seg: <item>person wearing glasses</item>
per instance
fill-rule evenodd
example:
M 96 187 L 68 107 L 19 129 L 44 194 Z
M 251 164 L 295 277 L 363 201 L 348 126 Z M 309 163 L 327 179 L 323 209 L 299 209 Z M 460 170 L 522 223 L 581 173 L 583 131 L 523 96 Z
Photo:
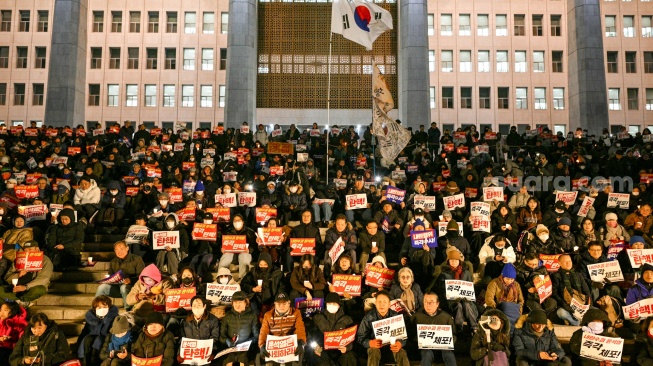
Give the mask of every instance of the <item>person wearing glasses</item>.
M 369 220 L 366 226 L 366 230 L 360 232 L 358 240 L 359 246 L 361 249 L 361 255 L 359 265 L 361 274 L 363 273 L 370 257 L 381 256 L 385 259 L 385 234 L 379 230 L 379 224 L 373 220 Z
M 423 297 L 423 306 L 412 316 L 411 323 L 415 325 L 447 325 L 451 327 L 453 338 L 453 345 L 456 341 L 456 328 L 454 320 L 450 314 L 441 309 L 438 295 L 433 292 L 426 292 Z M 421 366 L 431 366 L 435 359 L 436 352 L 440 352 L 445 366 L 456 366 L 456 358 L 453 350 L 443 350 L 439 351 L 428 349 L 420 349 Z M 415 334 L 413 339 L 417 338 Z
M 402 267 L 398 273 L 399 283 L 392 286 L 390 292 L 393 299 L 401 299 L 409 313 L 413 313 L 421 308 L 423 301 L 423 294 L 419 285 L 419 284 L 414 283 L 414 276 L 412 270 L 408 267 Z

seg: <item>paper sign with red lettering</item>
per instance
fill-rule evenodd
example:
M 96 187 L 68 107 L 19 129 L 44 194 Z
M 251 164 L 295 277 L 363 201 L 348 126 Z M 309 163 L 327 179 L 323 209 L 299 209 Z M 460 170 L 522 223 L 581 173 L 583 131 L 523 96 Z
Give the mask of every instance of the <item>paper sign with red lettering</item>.
M 282 364 L 298 361 L 299 357 L 294 354 L 297 347 L 297 335 L 295 334 L 288 336 L 279 336 L 267 335 L 265 348 L 270 357 L 265 357 L 265 362 L 274 362 Z
M 486 202 L 471 202 L 470 209 L 470 216 L 480 216 L 489 218 L 491 207 L 490 209 L 490 204 Z
M 432 190 L 435 192 L 439 192 L 443 190 L 446 186 L 447 182 L 433 182 L 432 185 Z
M 638 268 L 644 263 L 648 263 L 653 264 L 653 249 L 626 249 L 630 260 L 631 266 L 634 268 Z
M 273 176 L 281 176 L 284 174 L 284 170 L 283 166 L 271 166 L 270 169 L 270 175 Z
M 540 303 L 544 302 L 547 298 L 551 296 L 553 292 L 551 279 L 549 275 L 541 275 L 533 277 L 533 281 L 534 286 L 537 290 L 538 294 Z
M 271 137 L 277 137 L 282 135 L 283 133 L 282 129 L 276 129 L 271 132 Z
M 577 216 L 582 217 L 586 217 L 590 210 L 593 205 L 595 198 L 590 197 L 586 196 L 583 201 L 579 210 L 577 214 Z
M 453 134 L 453 138 L 457 140 L 466 140 L 466 133 L 461 131 L 457 132 L 454 132 Z
M 18 214 L 24 216 L 27 222 L 42 220 L 45 220 L 48 212 L 49 212 L 47 205 L 31 205 L 27 206 L 18 206 Z
M 16 270 L 20 271 L 24 270 L 28 272 L 37 272 L 43 269 L 43 265 L 44 253 L 40 251 L 38 252 L 30 252 L 20 251 L 16 253 L 14 265 Z
M 449 152 L 453 152 L 455 147 L 453 143 L 449 143 L 447 144 L 443 144 L 443 151 L 449 153 Z
M 372 322 L 372 326 L 374 333 L 376 339 L 380 339 L 384 345 L 389 344 L 392 337 L 396 340 L 401 340 L 407 338 L 407 333 L 403 315 L 402 314 L 396 316 Z
M 345 347 L 354 342 L 358 326 L 354 324 L 354 326 L 341 330 L 324 332 L 324 350 L 334 350 L 339 349 Z
M 653 174 L 643 173 L 641 173 L 640 176 L 640 183 L 643 183 L 648 184 L 652 182 L 653 182 Z
M 240 285 L 236 284 L 231 285 L 227 284 L 207 283 L 206 294 L 206 299 L 213 304 L 231 305 L 232 299 L 234 293 L 240 291 Z
M 519 184 L 519 178 L 517 177 L 506 177 L 505 176 L 504 181 L 505 186 L 518 186 Z
M 321 205 L 324 203 L 333 206 L 334 202 L 335 204 L 335 199 L 326 199 L 314 198 L 313 201 L 314 204 Z
M 476 188 L 467 187 L 465 188 L 465 192 L 464 194 L 466 198 L 476 198 L 478 195 L 478 189 Z
M 403 202 L 405 197 L 406 191 L 392 186 L 387 186 L 386 189 L 386 199 L 391 202 L 398 204 L 400 204 Z
M 435 196 L 415 195 L 414 198 L 414 207 L 417 208 L 421 208 L 428 212 L 433 211 L 435 210 L 436 204 Z
M 315 238 L 291 238 L 290 241 L 291 252 L 291 256 L 301 256 L 305 254 L 310 254 L 315 255 L 315 242 L 316 242 Z
M 483 190 L 483 201 L 494 201 L 492 200 L 504 201 L 504 197 L 503 188 L 501 187 L 484 187 Z
M 340 255 L 344 252 L 344 245 L 343 241 L 341 237 L 340 236 L 329 251 L 329 258 L 331 259 L 331 263 L 335 264 Z
M 452 196 L 443 197 L 443 199 L 444 205 L 446 210 L 453 210 L 457 208 L 465 208 L 465 199 L 464 194 L 460 193 Z
M 406 172 L 411 174 L 413 173 L 417 173 L 419 168 L 418 165 L 411 164 L 406 166 Z
M 109 285 L 116 284 L 120 284 L 124 283 L 125 277 L 121 269 L 119 271 L 111 275 L 107 275 L 104 279 L 97 281 L 96 282 L 96 283 L 103 284 L 111 284 Z
M 230 222 L 230 209 L 227 207 L 215 207 L 213 208 L 206 208 L 206 212 L 211 213 L 213 216 L 213 221 L 219 223 L 226 223 Z
M 606 256 L 609 261 L 611 261 L 615 260 L 620 252 L 625 249 L 626 246 L 625 241 L 621 240 L 611 240 L 610 246 L 607 248 L 607 252 Z
M 391 178 L 396 181 L 403 182 L 407 181 L 406 180 L 406 174 L 405 170 L 395 170 L 391 172 Z
M 141 358 L 137 357 L 132 354 L 131 357 L 131 366 L 161 366 L 162 362 L 163 355 L 151 358 Z
M 8 208 L 12 209 L 16 207 L 17 207 L 20 202 L 20 200 L 16 197 L 5 192 L 0 197 L 0 202 L 7 204 Z
M 556 272 L 559 270 L 560 266 L 558 260 L 560 254 L 539 254 L 539 258 L 542 262 L 543 264 L 546 268 L 548 272 Z
M 100 129 L 102 128 L 98 129 L 94 129 L 93 132 L 93 136 L 101 136 L 105 134 L 105 133 L 104 129 Z
M 162 172 L 160 168 L 156 168 L 152 169 L 147 169 L 147 177 L 154 178 L 161 178 L 162 176 Z
M 125 242 L 129 244 L 134 244 L 139 243 L 148 238 L 150 231 L 149 227 L 138 225 L 131 225 L 129 228 L 127 233 L 125 237 Z
M 195 221 L 196 217 L 196 212 L 195 208 L 190 207 L 186 208 L 183 208 L 175 213 L 178 217 L 180 221 Z
M 38 135 L 38 129 L 34 128 L 29 128 L 25 129 L 25 136 L 28 137 L 37 137 Z
M 253 148 L 252 151 L 252 156 L 257 157 L 258 157 L 264 153 L 264 149 L 262 148 Z
M 438 245 L 437 238 L 435 234 L 435 230 L 429 229 L 430 230 L 416 231 L 410 231 L 411 244 L 413 248 L 422 248 L 426 244 L 430 248 L 436 248 Z
M 158 155 L 159 154 L 161 153 L 161 148 L 160 146 L 156 146 L 152 145 L 147 147 L 147 151 L 151 152 Z
M 184 151 L 185 147 L 185 144 L 183 143 L 175 143 L 173 146 L 173 151 L 175 152 Z M 186 170 L 188 169 L 183 169 Z
M 67 152 L 68 155 L 70 156 L 74 156 L 80 154 L 81 154 L 81 147 L 68 147 Z
M 180 248 L 180 242 L 179 231 L 154 231 L 153 234 L 153 250 L 160 250 L 164 249 L 168 247 L 172 249 Z
M 257 202 L 256 197 L 256 192 L 239 192 L 238 195 L 238 206 L 255 207 Z
M 627 319 L 631 319 L 646 318 L 653 315 L 653 298 L 647 298 L 636 302 L 630 305 L 623 306 L 624 317 Z
M 36 184 L 39 178 L 42 177 L 42 174 L 38 173 L 34 173 L 32 174 L 26 174 L 25 181 L 25 182 L 27 185 L 31 185 Z
M 27 199 L 34 198 L 38 197 L 38 186 L 36 185 L 17 185 L 19 186 L 15 186 L 15 194 L 17 198 L 22 199 Z
M 581 320 L 586 312 L 589 310 L 590 304 L 583 304 L 579 302 L 576 298 L 577 297 L 572 297 L 572 300 L 570 306 L 571 307 L 573 311 L 573 315 L 576 319 Z
M 362 194 L 358 194 L 346 195 L 346 204 L 348 207 L 348 209 L 356 209 L 367 208 L 367 195 L 363 193 Z
M 394 279 L 394 275 L 395 271 L 391 269 L 383 268 L 379 268 L 375 266 L 370 266 L 366 275 L 365 284 L 372 287 L 379 288 L 387 287 L 387 288 L 391 287 Z
M 294 145 L 290 143 L 280 142 L 269 142 L 267 146 L 267 150 L 268 154 L 273 155 L 271 154 L 289 155 L 294 153 Z
M 439 223 L 438 221 L 438 237 L 444 237 L 447 233 L 447 228 L 448 222 L 444 221 L 440 221 Z M 464 233 L 464 229 L 462 223 L 463 222 L 457 222 L 459 229 L 459 236 L 463 237 Z
M 608 197 L 607 206 L 609 208 L 614 208 L 618 207 L 624 209 L 628 209 L 629 205 L 630 195 L 626 193 L 623 194 L 619 193 L 609 193 Z
M 267 208 L 257 207 L 255 210 L 255 219 L 258 224 L 263 224 L 265 223 L 272 218 L 276 218 L 277 216 L 277 209 L 275 208 Z
M 128 196 L 133 197 L 137 195 L 139 191 L 139 187 L 126 187 L 126 196 Z
M 249 134 L 250 132 L 250 127 L 246 125 L 242 125 L 240 128 L 240 132 L 243 134 Z
M 258 228 L 257 235 L 262 241 L 261 245 L 268 246 L 278 246 L 282 244 L 283 240 L 283 228 L 279 227 L 273 228 Z
M 623 338 L 615 338 L 597 335 L 587 332 L 583 332 L 581 343 L 580 354 L 581 357 L 599 361 L 603 364 L 601 361 L 606 361 L 611 363 L 609 364 L 620 364 L 623 352 L 624 340 Z
M 212 355 L 214 339 L 199 340 L 182 337 L 179 356 L 183 360 L 182 364 L 189 365 L 205 365 L 210 363 L 210 359 Z
M 16 125 L 18 126 L 14 126 L 10 127 L 10 131 L 12 135 L 17 135 L 23 132 L 23 126 L 21 125 Z
M 345 179 L 335 179 L 334 177 L 333 181 L 336 186 L 337 189 L 346 188 L 347 184 L 347 180 Z
M 215 197 L 215 202 L 220 204 L 224 207 L 236 207 L 237 205 L 236 193 L 230 193 L 228 194 L 216 194 Z
M 81 361 L 77 359 L 74 359 L 60 364 L 60 366 L 82 366 Z
M 418 344 L 418 349 L 435 350 L 453 350 L 454 346 L 452 328 L 450 325 L 435 325 L 417 324 Z
M 181 308 L 188 310 L 192 309 L 191 308 L 191 300 L 196 294 L 196 287 L 190 287 L 188 288 L 181 288 L 171 289 L 165 290 L 166 299 L 165 304 L 165 309 L 166 313 L 173 312 Z
M 597 282 L 602 283 L 606 280 L 613 283 L 623 281 L 624 279 L 622 271 L 620 265 L 618 261 L 609 261 L 593 264 L 588 264 L 587 269 L 593 282 Z
M 457 155 L 458 154 L 468 154 L 469 150 L 470 149 L 466 146 L 460 146 L 456 148 Z
M 192 240 L 210 241 L 214 242 L 217 241 L 217 224 L 212 224 L 194 223 L 192 233 Z
M 46 134 L 46 136 L 51 137 L 55 137 L 59 134 L 58 133 L 57 129 L 47 129 Z
M 183 197 L 182 188 L 167 188 L 163 191 L 167 193 L 168 193 L 170 202 L 171 203 L 183 202 Z
M 564 202 L 567 206 L 573 205 L 576 199 L 578 193 L 577 191 L 567 192 L 561 191 L 557 191 L 556 194 L 556 202 L 560 201 Z
M 485 138 L 485 140 L 496 140 L 497 138 L 497 133 L 495 132 L 485 132 L 484 136 Z
M 491 222 L 489 218 L 484 216 L 470 216 L 470 223 L 472 227 L 472 231 L 475 232 L 483 232 L 490 233 L 491 231 Z
M 448 300 L 465 299 L 472 301 L 476 300 L 474 287 L 473 282 L 468 281 L 456 280 L 445 280 L 446 293 L 446 297 Z
M 319 129 L 312 129 L 310 130 L 309 131 L 309 136 L 312 137 L 320 137 L 321 133 Z
M 585 177 L 586 178 L 573 179 L 572 182 L 572 190 L 577 190 L 582 187 L 583 187 L 587 188 L 589 184 L 589 178 Z
M 338 274 L 332 274 L 332 285 L 336 293 L 341 296 L 347 293 L 352 296 L 361 296 L 361 290 L 362 276 L 358 275 Z
M 215 126 L 213 130 L 213 134 L 219 135 L 220 134 L 224 134 L 224 126 L 218 125 L 219 126 Z
M 248 247 L 246 235 L 222 235 L 222 249 L 227 253 L 248 253 Z
M 194 162 L 182 162 L 182 169 L 183 171 L 187 171 L 196 166 L 196 163 Z
M 412 312 L 408 309 L 405 303 L 400 299 L 390 300 L 390 309 L 400 314 L 405 314 L 409 316 L 412 316 Z

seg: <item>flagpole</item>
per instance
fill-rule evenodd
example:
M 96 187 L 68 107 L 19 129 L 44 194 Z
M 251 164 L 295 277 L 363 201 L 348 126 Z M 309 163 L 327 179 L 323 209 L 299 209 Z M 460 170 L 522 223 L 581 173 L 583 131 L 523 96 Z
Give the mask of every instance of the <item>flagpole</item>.
M 328 76 L 327 99 L 327 124 L 328 128 L 331 128 L 330 119 L 330 103 L 331 81 L 331 64 L 332 48 L 332 44 L 333 32 L 330 32 L 329 48 L 328 63 Z M 330 132 L 327 128 L 326 151 L 326 176 L 325 178 L 328 186 L 329 180 L 328 182 L 329 164 L 329 142 Z
M 372 59 L 372 71 L 371 75 L 372 105 L 372 118 L 371 122 L 372 134 L 372 138 L 376 140 L 373 132 L 374 130 L 374 125 L 373 127 L 374 119 L 374 102 L 375 104 L 374 95 L 374 82 L 375 62 L 373 57 Z M 376 184 L 376 162 L 375 149 L 376 143 L 372 146 L 373 152 L 373 173 Z

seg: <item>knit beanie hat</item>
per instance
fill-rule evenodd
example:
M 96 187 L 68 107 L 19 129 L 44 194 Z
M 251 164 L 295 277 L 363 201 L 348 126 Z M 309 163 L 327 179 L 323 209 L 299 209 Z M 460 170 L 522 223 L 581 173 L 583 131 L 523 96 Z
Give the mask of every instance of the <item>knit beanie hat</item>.
M 510 278 L 515 279 L 516 277 L 516 270 L 512 263 L 508 263 L 504 265 L 502 272 L 502 276 L 505 278 Z

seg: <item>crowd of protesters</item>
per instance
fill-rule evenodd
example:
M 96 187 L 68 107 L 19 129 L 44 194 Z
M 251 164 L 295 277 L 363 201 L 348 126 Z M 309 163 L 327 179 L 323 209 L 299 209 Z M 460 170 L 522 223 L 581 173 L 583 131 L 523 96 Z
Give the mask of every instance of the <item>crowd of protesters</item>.
M 479 132 L 475 126 L 442 133 L 435 123 L 412 132 L 412 139 L 393 162 L 384 159 L 369 126 L 360 137 L 353 126 L 324 129 L 316 124 L 302 131 L 292 125 L 267 130 L 264 125 L 202 130 L 148 128 L 126 124 L 93 128 L 0 127 L 0 234 L 3 240 L 0 276 L 0 363 L 13 365 L 57 365 L 75 358 L 83 365 L 130 366 L 132 358 L 158 358 L 163 366 L 183 364 L 186 355 L 179 352 L 182 338 L 213 340 L 211 365 L 265 364 L 272 351 L 267 349 L 267 337 L 295 335 L 293 364 L 342 365 L 393 363 L 407 366 L 411 358 L 426 366 L 440 359 L 448 366 L 454 365 L 462 343 L 476 365 L 610 365 L 581 353 L 585 334 L 642 342 L 630 359 L 633 364 L 653 365 L 653 313 L 625 311 L 653 296 L 653 263 L 633 261 L 632 250 L 645 250 L 653 245 L 652 197 L 648 182 L 653 181 L 653 138 L 648 129 L 632 137 L 624 128 L 617 134 L 590 135 L 582 130 L 553 134 L 547 127 L 518 133 L 514 126 L 506 137 L 489 129 Z M 107 278 L 121 272 L 121 282 L 101 284 L 85 318 L 85 326 L 72 350 L 58 325 L 41 312 L 28 317 L 26 309 L 47 292 L 52 274 L 92 264 L 81 260 L 84 239 L 100 233 L 124 235 L 133 226 L 146 227 L 150 232 L 135 242 L 128 237 L 116 243 Z M 417 325 L 443 325 L 451 328 L 451 349 L 419 348 Z M 166 293 L 175 289 L 195 289 L 187 307 L 166 313 Z M 325 347 L 324 334 L 356 326 L 355 339 L 335 349 Z M 374 324 L 403 314 L 404 329 L 388 341 Z M 359 292 L 337 291 L 332 275 L 362 275 Z M 238 286 L 227 303 L 211 303 L 209 284 Z M 553 324 L 579 326 L 569 341 L 571 354 L 566 354 L 556 337 Z M 592 265 L 614 261 L 623 275 L 617 281 L 606 275 L 598 279 Z M 447 281 L 474 282 L 474 298 L 452 296 Z M 155 249 L 153 232 L 176 232 L 179 245 Z M 378 287 L 367 282 L 369 272 L 394 269 L 392 281 Z M 258 228 L 282 228 L 281 245 L 267 246 Z M 315 246 L 309 254 L 295 255 L 289 242 L 300 238 L 314 239 Z M 196 224 L 216 225 L 216 240 L 197 239 L 192 232 Z M 247 248 L 238 254 L 224 249 L 222 237 L 243 237 Z M 231 206 L 221 199 L 233 193 L 251 193 L 253 204 Z M 414 245 L 413 233 L 434 230 L 437 245 Z M 324 299 L 314 314 L 295 306 L 296 301 Z M 24 265 L 31 252 L 43 254 L 38 271 L 29 271 Z M 475 201 L 488 203 L 488 211 L 480 220 L 470 208 Z M 502 195 L 485 201 L 485 188 L 500 188 Z M 351 206 L 349 195 L 365 195 L 364 205 Z M 256 213 L 260 208 L 277 210 L 262 221 Z M 226 208 L 227 215 L 217 215 L 215 208 Z M 232 351 L 216 358 L 217 352 L 234 347 Z M 461 194 L 464 201 L 447 208 Z M 434 197 L 432 205 L 424 197 Z

